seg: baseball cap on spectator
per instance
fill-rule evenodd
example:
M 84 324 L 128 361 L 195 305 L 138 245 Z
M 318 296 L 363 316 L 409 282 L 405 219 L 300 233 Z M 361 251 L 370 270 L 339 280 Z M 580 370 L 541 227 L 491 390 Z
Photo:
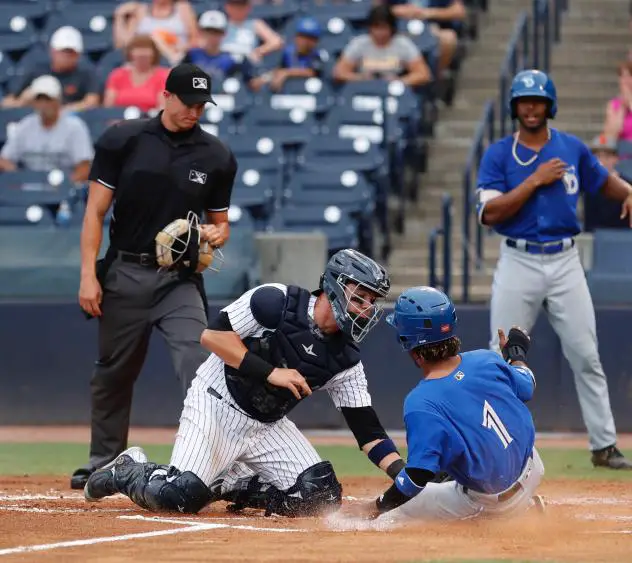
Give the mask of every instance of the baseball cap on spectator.
M 210 10 L 203 13 L 200 17 L 199 21 L 199 25 L 200 29 L 219 30 L 224 31 L 227 27 L 227 18 L 222 12 L 214 10 Z
M 321 30 L 320 26 L 318 22 L 315 18 L 309 17 L 302 17 L 297 23 L 296 29 L 296 33 L 302 35 L 317 39 L 321 36 Z
M 50 41 L 50 48 L 57 50 L 72 50 L 78 53 L 83 53 L 83 41 L 81 33 L 75 28 L 71 26 L 64 26 L 57 29 L 53 34 Z
M 195 104 L 209 102 L 216 105 L 211 95 L 211 77 L 197 65 L 189 63 L 183 63 L 174 67 L 170 72 L 167 78 L 165 86 L 165 90 L 178 96 L 183 103 L 190 106 Z
M 615 153 L 618 153 L 618 145 L 616 140 L 603 134 L 600 134 L 592 139 L 588 146 L 592 152 L 600 151 Z
M 62 96 L 62 86 L 58 79 L 51 75 L 43 75 L 35 79 L 30 86 L 30 91 L 34 99 L 35 97 L 41 96 L 45 96 L 51 99 L 61 100 Z

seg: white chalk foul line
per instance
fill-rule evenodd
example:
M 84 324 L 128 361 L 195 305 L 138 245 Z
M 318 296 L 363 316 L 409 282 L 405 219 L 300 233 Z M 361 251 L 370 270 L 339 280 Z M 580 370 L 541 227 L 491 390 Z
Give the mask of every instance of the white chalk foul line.
M 305 532 L 309 530 L 281 528 L 271 528 L 242 525 L 235 525 L 177 519 L 136 515 L 137 516 L 119 516 L 120 519 L 130 519 L 161 523 L 168 523 L 179 524 L 178 528 L 114 536 L 75 540 L 29 546 L 20 546 L 0 550 L 0 556 L 42 551 L 46 551 L 63 548 L 79 547 L 104 543 L 110 543 L 172 535 L 183 533 L 190 533 L 218 529 L 234 529 L 264 532 L 280 533 L 299 532 Z
M 54 514 L 58 513 L 73 514 L 83 514 L 97 511 L 90 507 L 84 508 L 50 508 L 28 507 L 16 505 L 0 505 L 0 511 L 31 513 L 43 513 Z M 130 512 L 134 511 L 134 508 L 99 508 L 98 513 L 113 513 Z

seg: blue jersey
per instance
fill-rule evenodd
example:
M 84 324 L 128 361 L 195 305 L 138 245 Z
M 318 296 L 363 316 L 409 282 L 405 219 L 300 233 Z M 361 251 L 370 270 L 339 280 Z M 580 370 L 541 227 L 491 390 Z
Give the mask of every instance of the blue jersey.
M 488 350 L 478 350 L 461 354 L 461 363 L 453 373 L 441 379 L 422 380 L 408 395 L 403 405 L 408 447 L 407 467 L 423 469 L 434 472 L 445 471 L 463 486 L 482 493 L 494 494 L 509 488 L 518 479 L 534 446 L 535 430 L 531 414 L 524 403 L 532 398 L 535 383 L 530 370 L 510 366 L 495 352 Z
M 568 165 L 563 178 L 549 185 L 539 188 L 516 214 L 506 221 L 494 226 L 495 231 L 504 236 L 541 243 L 555 241 L 577 235 L 581 229 L 577 214 L 577 206 L 580 191 L 595 193 L 601 189 L 607 180 L 608 173 L 584 143 L 575 136 L 551 128 L 551 139 L 542 149 L 534 162 L 527 166 L 520 165 L 512 155 L 513 136 L 509 136 L 497 141 L 488 148 L 481 161 L 478 177 L 478 187 L 481 197 L 486 190 L 503 194 L 517 187 L 536 171 L 539 165 L 557 157 Z M 516 153 L 521 162 L 527 162 L 535 155 L 534 151 L 518 143 Z M 478 209 L 480 219 L 484 204 L 483 197 Z
M 225 52 L 221 52 L 214 55 L 208 54 L 205 50 L 198 48 L 194 48 L 188 52 L 183 62 L 191 63 L 195 64 L 201 68 L 215 80 L 221 81 L 227 77 L 238 75 L 246 82 L 250 81 L 254 75 L 254 70 L 252 65 L 246 57 Z
M 280 68 L 292 68 L 309 69 L 314 70 L 318 77 L 322 71 L 324 61 L 327 57 L 327 55 L 317 48 L 306 54 L 300 54 L 298 53 L 294 44 L 289 44 L 283 49 Z

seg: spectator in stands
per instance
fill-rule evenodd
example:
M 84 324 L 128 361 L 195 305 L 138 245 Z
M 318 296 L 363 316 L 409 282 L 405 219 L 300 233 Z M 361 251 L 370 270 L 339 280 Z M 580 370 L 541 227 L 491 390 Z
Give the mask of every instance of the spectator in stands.
M 443 71 L 449 68 L 451 62 L 454 57 L 458 44 L 458 36 L 454 27 L 464 21 L 467 15 L 466 9 L 463 0 L 390 0 L 393 12 L 398 18 L 420 20 L 430 23 L 432 32 L 439 40 L 439 70 Z
M 284 43 L 282 38 L 262 20 L 249 17 L 252 7 L 249 0 L 225 0 L 224 9 L 228 17 L 228 24 L 225 36 L 222 43 L 222 50 L 235 54 L 240 54 L 246 56 L 255 64 L 260 62 L 265 56 L 282 48 Z
M 127 64 L 113 70 L 108 77 L 105 88 L 104 101 L 104 106 L 108 107 L 117 106 L 135 106 L 145 113 L 156 108 L 161 110 L 164 99 L 163 94 L 169 69 L 159 66 L 161 55 L 150 35 L 137 35 L 131 40 L 126 49 Z
M 0 171 L 12 171 L 20 167 L 37 171 L 48 171 L 52 169 L 61 169 L 69 172 L 74 182 L 87 182 L 90 165 L 94 155 L 92 142 L 88 128 L 80 117 L 62 111 L 62 85 L 58 79 L 51 75 L 37 77 L 30 86 L 35 112 L 19 121 L 11 131 L 0 153 Z
M 38 77 L 44 75 L 51 75 L 57 78 L 62 85 L 62 102 L 66 110 L 79 111 L 97 106 L 100 101 L 100 89 L 95 69 L 80 60 L 83 52 L 83 39 L 81 33 L 72 26 L 63 26 L 52 34 L 50 42 L 50 60 L 40 64 L 36 64 L 26 70 L 24 74 L 17 77 L 10 87 L 10 94 L 5 97 L 2 106 L 7 107 L 20 107 L 29 105 L 32 101 L 32 94 L 27 87 Z
M 619 77 L 619 96 L 612 99 L 607 104 L 605 121 L 603 129 L 605 135 L 614 139 L 621 140 L 632 141 L 632 61 L 627 61 L 620 64 L 618 69 Z
M 251 62 L 246 56 L 239 54 L 233 54 L 222 50 L 221 46 L 228 24 L 226 16 L 222 12 L 213 10 L 202 13 L 198 23 L 200 30 L 200 48 L 191 49 L 186 55 L 183 62 L 187 62 L 195 64 L 209 74 L 211 78 L 220 82 L 229 77 L 239 77 L 253 90 L 258 91 L 262 84 L 261 79 L 255 76 L 255 70 Z
M 182 58 L 188 49 L 196 44 L 198 36 L 196 14 L 189 2 L 185 0 L 153 0 L 148 4 L 134 1 L 121 4 L 115 9 L 113 31 L 115 48 L 125 48 L 135 35 L 150 35 L 154 41 L 161 54 L 172 64 L 177 64 Z
M 413 42 L 407 37 L 397 33 L 397 20 L 389 6 L 381 5 L 372 8 L 367 19 L 370 33 L 353 38 L 343 52 L 333 71 L 334 78 L 339 81 L 357 81 L 379 79 L 392 80 L 399 79 L 405 84 L 412 87 L 420 86 L 431 81 L 431 71 Z
M 620 203 L 605 197 L 599 192 L 593 193 L 584 191 L 584 230 L 590 232 L 597 228 L 629 228 L 629 219 L 621 219 L 621 207 Z M 614 138 L 601 134 L 594 138 L 588 146 L 605 168 L 614 175 L 619 176 L 618 172 L 615 168 L 619 160 L 617 142 Z M 623 178 L 629 182 L 632 178 Z
M 304 17 L 297 22 L 295 39 L 293 43 L 285 46 L 283 50 L 280 68 L 275 69 L 271 78 L 270 87 L 274 92 L 282 89 L 283 85 L 288 78 L 307 78 L 320 76 L 328 55 L 323 51 L 318 49 L 318 43 L 321 32 L 320 25 L 316 19 L 309 17 Z

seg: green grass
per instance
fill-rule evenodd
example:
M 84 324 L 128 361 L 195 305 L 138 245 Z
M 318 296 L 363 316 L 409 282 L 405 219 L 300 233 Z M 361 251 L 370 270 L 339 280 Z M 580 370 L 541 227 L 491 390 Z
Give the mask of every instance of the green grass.
M 65 475 L 87 462 L 88 448 L 85 444 L 51 443 L 32 444 L 20 443 L 14 444 L 0 443 L 0 475 L 48 474 L 55 475 Z M 632 481 L 632 472 L 619 472 L 602 469 L 594 469 L 591 464 L 589 451 L 581 449 L 551 449 L 540 449 L 546 469 L 546 478 L 603 479 L 622 481 Z M 317 449 L 322 458 L 331 460 L 339 476 L 379 476 L 383 474 L 369 462 L 364 454 L 357 447 L 336 445 L 334 446 L 319 446 Z M 144 447 L 150 459 L 158 463 L 169 463 L 171 445 L 149 445 Z

